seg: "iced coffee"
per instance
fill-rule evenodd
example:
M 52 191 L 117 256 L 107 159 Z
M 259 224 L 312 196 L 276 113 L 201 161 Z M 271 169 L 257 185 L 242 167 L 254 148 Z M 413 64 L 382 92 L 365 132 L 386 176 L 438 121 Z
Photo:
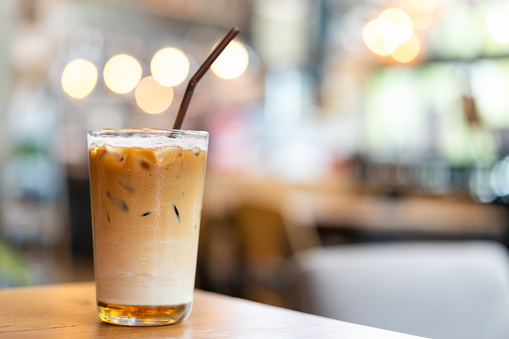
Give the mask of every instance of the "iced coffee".
M 94 262 L 98 313 L 103 321 L 128 325 L 155 325 L 170 324 L 184 320 L 188 316 L 192 306 L 206 161 L 208 138 L 207 132 L 170 130 L 121 129 L 89 130 L 88 137 L 94 248 Z

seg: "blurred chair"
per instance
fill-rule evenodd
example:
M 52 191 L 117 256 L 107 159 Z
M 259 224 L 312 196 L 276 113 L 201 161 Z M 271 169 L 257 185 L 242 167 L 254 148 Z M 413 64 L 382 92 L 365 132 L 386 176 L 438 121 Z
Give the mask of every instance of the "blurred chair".
M 462 242 L 430 242 L 346 245 L 307 250 L 296 255 L 303 296 L 300 310 L 324 316 L 351 322 L 425 337 L 455 339 L 481 338 L 486 339 L 509 338 L 509 263 L 507 249 L 496 242 L 480 241 Z
M 240 263 L 242 270 L 242 281 L 243 297 L 260 302 L 285 307 L 292 307 L 294 297 L 288 294 L 293 283 L 294 269 L 293 254 L 299 251 L 320 246 L 318 234 L 305 209 L 301 204 L 302 200 L 293 195 L 279 206 L 254 202 L 244 203 L 237 207 L 233 219 L 236 226 L 240 241 Z

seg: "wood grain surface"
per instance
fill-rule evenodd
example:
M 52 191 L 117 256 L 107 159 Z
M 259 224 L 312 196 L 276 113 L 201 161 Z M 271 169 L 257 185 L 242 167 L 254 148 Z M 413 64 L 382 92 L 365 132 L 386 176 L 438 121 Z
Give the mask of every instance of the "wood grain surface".
M 327 338 L 363 339 L 376 338 L 412 338 L 410 336 L 293 311 L 203 291 L 196 290 L 193 311 L 187 320 L 178 324 L 156 327 L 133 327 L 104 324 L 97 315 L 95 303 L 95 287 L 93 282 L 4 289 L 0 290 L 0 338 L 142 338 Z

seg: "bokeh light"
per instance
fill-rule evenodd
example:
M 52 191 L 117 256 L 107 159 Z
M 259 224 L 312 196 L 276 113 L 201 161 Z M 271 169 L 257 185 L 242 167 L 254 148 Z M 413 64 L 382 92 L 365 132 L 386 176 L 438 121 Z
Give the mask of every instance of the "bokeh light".
M 417 7 L 424 11 L 428 11 L 430 12 L 434 10 L 438 6 L 439 0 L 413 0 L 413 1 Z
M 414 33 L 406 42 L 398 46 L 390 55 L 393 59 L 401 63 L 408 63 L 412 61 L 416 58 L 419 53 L 420 49 L 420 43 L 418 38 Z
M 381 56 L 385 56 L 389 55 L 392 50 L 388 50 L 385 40 L 378 28 L 376 20 L 372 20 L 366 24 L 363 30 L 363 36 L 366 46 L 374 53 Z
M 144 112 L 152 114 L 157 114 L 162 112 L 170 106 L 173 100 L 173 87 L 163 86 L 158 82 L 151 75 L 141 80 L 135 90 L 135 99 L 137 104 Z
M 492 10 L 487 13 L 486 18 L 486 25 L 489 33 L 491 37 L 500 43 L 505 44 L 509 43 L 509 16 L 503 12 L 499 10 Z
M 394 52 L 398 47 L 409 40 L 413 33 L 413 23 L 409 16 L 403 11 L 397 8 L 390 8 L 380 13 L 380 15 L 374 20 L 367 23 L 363 30 L 363 34 L 364 42 L 371 51 L 380 56 L 386 56 Z
M 377 19 L 377 25 L 380 32 L 384 38 L 389 49 L 393 46 L 397 46 L 402 44 L 410 38 L 413 32 L 413 24 L 411 19 L 405 12 L 398 8 L 390 8 L 380 13 Z
M 72 98 L 80 99 L 84 98 L 92 92 L 96 85 L 98 76 L 96 66 L 90 61 L 82 59 L 76 59 L 67 64 L 62 73 L 61 80 L 62 90 Z
M 118 54 L 109 59 L 104 68 L 103 75 L 106 86 L 112 91 L 119 94 L 125 94 L 131 92 L 136 87 L 140 80 L 142 75 L 142 68 L 139 62 L 132 56 L 124 54 Z
M 420 29 L 428 28 L 433 18 L 433 11 L 429 9 L 431 6 L 422 5 L 425 1 L 419 0 L 401 0 L 399 7 L 409 16 L 412 21 L 415 28 Z
M 190 62 L 187 56 L 183 52 L 178 49 L 169 47 L 170 48 L 164 48 L 156 52 L 151 60 L 150 67 L 152 75 L 157 82 L 166 87 L 170 86 L 174 87 L 185 81 L 189 73 Z
M 212 71 L 219 77 L 223 79 L 234 79 L 242 75 L 246 71 L 249 61 L 249 56 L 247 50 L 241 43 L 236 41 L 231 41 L 225 49 L 215 61 L 211 66 Z

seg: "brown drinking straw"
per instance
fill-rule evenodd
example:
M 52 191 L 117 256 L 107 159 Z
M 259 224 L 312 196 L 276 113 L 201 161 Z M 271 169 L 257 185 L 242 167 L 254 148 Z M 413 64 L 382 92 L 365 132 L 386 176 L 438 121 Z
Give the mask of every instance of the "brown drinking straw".
M 211 53 L 195 74 L 190 80 L 187 87 L 176 118 L 172 129 L 180 129 L 183 121 L 193 93 L 196 86 L 198 82 L 203 76 L 207 71 L 212 64 L 222 52 L 230 42 L 240 31 L 235 25 L 232 28 L 223 39 Z

